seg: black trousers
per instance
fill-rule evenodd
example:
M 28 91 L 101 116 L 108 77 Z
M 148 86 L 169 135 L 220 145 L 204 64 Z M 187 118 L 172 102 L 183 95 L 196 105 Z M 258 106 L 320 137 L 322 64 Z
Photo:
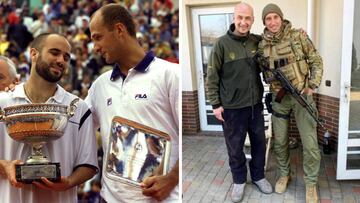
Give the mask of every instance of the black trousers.
M 246 107 L 238 109 L 224 109 L 224 118 L 225 122 L 223 124 L 224 135 L 228 152 L 230 166 L 233 178 L 233 182 L 237 184 L 241 184 L 246 182 L 247 175 L 246 158 L 243 149 L 246 136 L 248 132 L 251 144 L 251 154 L 252 158 L 249 163 L 250 173 L 252 181 L 257 181 L 264 178 L 265 152 L 266 143 L 263 111 L 263 106 L 261 102 L 253 107 Z

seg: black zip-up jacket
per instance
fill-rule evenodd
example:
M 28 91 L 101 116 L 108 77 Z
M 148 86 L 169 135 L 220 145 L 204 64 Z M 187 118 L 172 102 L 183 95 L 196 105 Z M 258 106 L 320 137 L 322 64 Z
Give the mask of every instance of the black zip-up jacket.
M 224 109 L 235 109 L 252 106 L 262 101 L 263 93 L 263 87 L 260 76 L 260 68 L 253 58 L 257 50 L 258 44 L 261 39 L 260 36 L 248 33 L 248 35 L 242 37 L 232 34 L 235 27 L 233 23 L 226 34 L 218 38 L 210 55 L 207 69 L 206 90 L 207 98 L 214 109 L 223 106 Z

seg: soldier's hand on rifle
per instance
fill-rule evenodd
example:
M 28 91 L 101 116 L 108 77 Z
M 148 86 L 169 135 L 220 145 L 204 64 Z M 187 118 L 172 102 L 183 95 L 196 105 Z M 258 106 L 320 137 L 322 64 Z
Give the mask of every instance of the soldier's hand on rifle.
M 224 122 L 224 120 L 222 116 L 222 114 L 224 111 L 223 107 L 221 106 L 215 109 L 213 109 L 213 112 L 215 116 L 219 121 Z
M 301 94 L 305 94 L 311 96 L 313 95 L 314 91 L 313 89 L 309 88 L 304 88 L 301 92 Z

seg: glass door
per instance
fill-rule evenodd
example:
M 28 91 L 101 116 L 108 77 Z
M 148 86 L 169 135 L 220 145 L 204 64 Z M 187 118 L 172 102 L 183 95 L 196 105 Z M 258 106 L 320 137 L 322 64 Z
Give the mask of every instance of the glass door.
M 233 5 L 229 5 L 231 6 L 226 6 L 213 8 L 209 7 L 205 8 L 196 8 L 192 9 L 192 21 L 193 25 L 192 30 L 195 54 L 196 70 L 198 86 L 199 107 L 200 121 L 200 126 L 202 131 L 222 131 L 221 123 L 216 119 L 212 111 L 212 107 L 209 103 L 206 97 L 205 90 L 205 83 L 207 72 L 207 68 L 208 58 L 212 49 L 214 43 L 216 39 L 226 33 L 233 19 Z
M 352 0 L 350 1 L 344 1 L 344 16 L 342 66 L 340 104 L 339 135 L 338 152 L 337 179 L 360 179 L 360 2 Z

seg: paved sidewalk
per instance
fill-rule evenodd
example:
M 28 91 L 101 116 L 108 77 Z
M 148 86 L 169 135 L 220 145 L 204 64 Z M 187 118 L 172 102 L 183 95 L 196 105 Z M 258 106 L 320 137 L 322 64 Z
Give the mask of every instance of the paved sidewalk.
M 211 136 L 183 136 L 183 193 L 183 202 L 195 203 L 200 202 L 208 203 L 211 202 L 231 202 L 229 192 L 231 188 L 232 178 L 228 163 L 228 157 L 223 137 Z M 335 203 L 339 202 L 350 203 L 360 203 L 360 181 L 336 181 L 336 152 L 330 155 L 322 155 L 319 182 L 319 197 L 322 203 Z M 298 148 L 291 150 L 291 160 L 292 180 L 289 185 L 288 190 L 282 195 L 274 193 L 267 195 L 259 192 L 256 186 L 252 185 L 249 175 L 245 191 L 245 195 L 242 202 L 255 203 L 259 202 L 270 203 L 282 203 L 305 202 L 305 187 L 303 179 L 302 158 L 302 150 L 300 145 Z M 271 152 L 268 168 L 265 175 L 273 186 L 275 184 L 276 176 L 276 166 L 274 154 Z

